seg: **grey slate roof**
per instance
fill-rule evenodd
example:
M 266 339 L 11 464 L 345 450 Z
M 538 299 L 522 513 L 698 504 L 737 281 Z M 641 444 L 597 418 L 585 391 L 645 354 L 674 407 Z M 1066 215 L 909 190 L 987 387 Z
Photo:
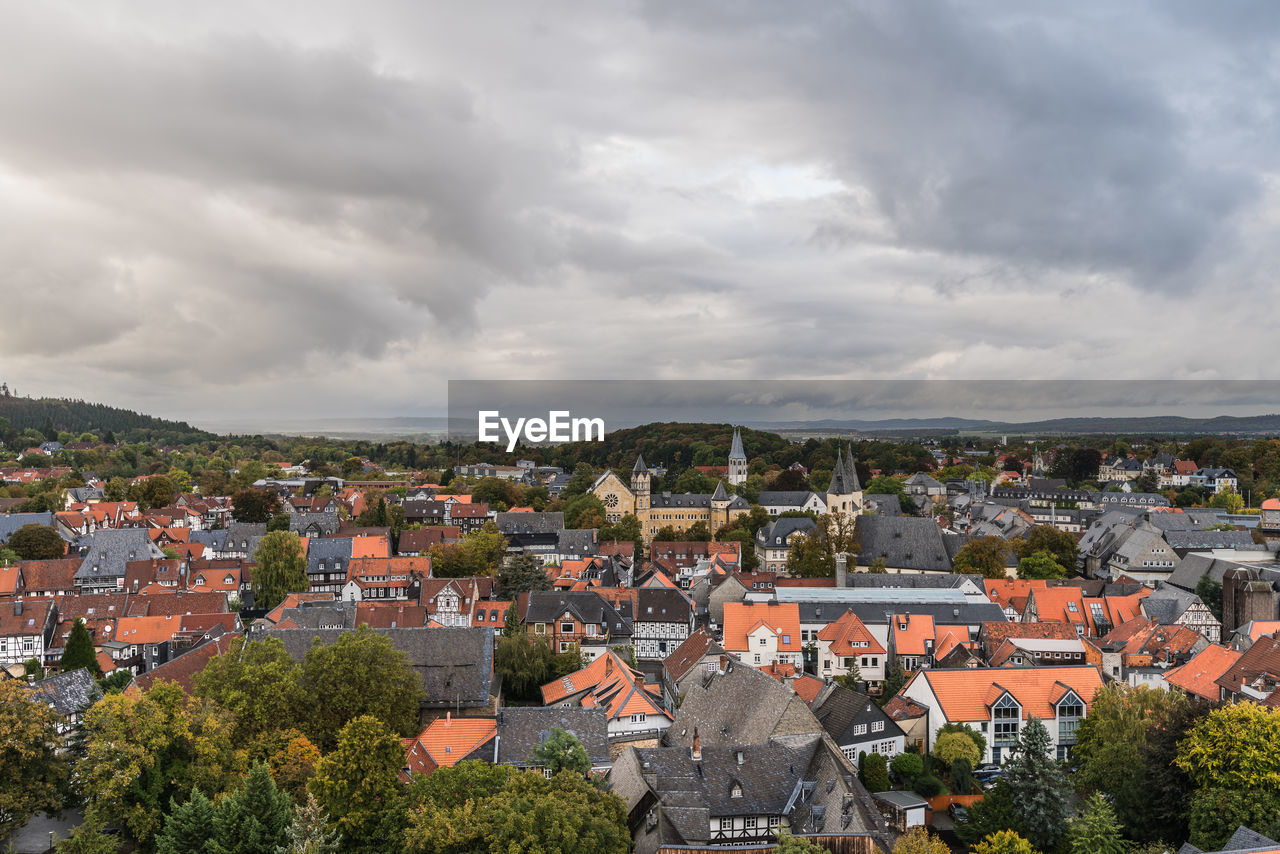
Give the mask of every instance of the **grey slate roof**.
M 1000 605 L 988 602 L 940 603 L 905 600 L 900 603 L 878 601 L 869 603 L 855 601 L 833 602 L 799 602 L 800 620 L 801 624 L 828 623 L 850 609 L 866 625 L 884 625 L 887 621 L 886 612 L 932 616 L 935 625 L 957 625 L 972 626 L 987 622 L 1009 622 Z
M 307 571 L 310 574 L 329 573 L 346 570 L 352 555 L 353 543 L 352 538 L 315 538 L 308 541 L 307 556 L 308 564 Z
M 787 538 L 798 531 L 804 534 L 809 534 L 817 530 L 817 525 L 810 517 L 782 517 L 759 529 L 756 536 L 756 541 L 759 546 L 766 547 L 778 548 L 785 544 Z
M 934 574 L 890 574 L 850 573 L 845 586 L 849 588 L 890 588 L 913 589 L 956 589 L 968 582 L 975 584 L 979 590 L 985 589 L 981 575 L 952 573 Z
M 256 539 L 260 538 L 267 533 L 267 527 L 265 523 L 252 523 L 232 522 L 227 527 L 224 548 L 229 551 L 246 551 L 252 555 Z
M 445 708 L 459 706 L 467 709 L 489 705 L 493 678 L 493 629 L 477 627 L 446 627 L 442 628 L 404 627 L 391 629 L 367 629 L 390 639 L 394 647 L 407 655 L 411 667 L 420 677 L 427 696 L 423 706 Z M 269 635 L 280 639 L 291 656 L 300 663 L 317 638 L 324 645 L 333 643 L 349 630 L 277 629 L 268 629 Z
M 813 739 L 801 746 L 774 744 L 702 747 L 700 761 L 692 759 L 689 749 L 674 747 L 637 750 L 638 759 L 647 776 L 651 774 L 660 789 L 659 793 L 664 805 L 706 809 L 708 816 L 780 815 L 784 813 L 820 742 Z M 709 823 L 703 820 L 699 826 L 681 834 L 687 841 L 705 839 Z M 735 783 L 741 787 L 741 797 L 732 797 L 732 789 Z M 740 765 L 737 760 L 737 750 L 742 752 L 743 760 Z
M 87 669 L 82 668 L 71 671 L 57 674 L 29 685 L 29 690 L 36 694 L 39 700 L 51 707 L 55 713 L 65 717 L 82 712 L 102 696 L 102 692 L 94 679 Z
M 672 508 L 691 507 L 708 508 L 713 498 L 713 494 L 699 493 L 659 493 L 651 495 L 651 508 Z M 734 509 L 741 508 L 746 509 L 750 505 L 740 496 L 730 496 L 726 494 L 720 499 L 729 498 L 729 508 Z M 721 490 L 724 485 L 720 484 Z
M 35 524 L 47 526 L 53 526 L 53 513 L 43 512 L 45 513 L 26 513 L 0 514 L 0 544 L 6 543 L 12 534 L 26 524 Z
M 888 567 L 938 572 L 951 572 L 951 558 L 943 541 L 943 534 L 932 518 L 863 515 L 858 518 L 858 533 L 862 551 L 858 558 L 859 565 L 869 565 L 873 560 L 884 559 Z
M 675 622 L 688 623 L 692 615 L 692 603 L 684 593 L 677 589 L 662 587 L 643 587 L 637 589 L 637 611 L 635 622 Z
M 208 552 L 222 552 L 229 533 L 225 528 L 221 530 L 201 530 L 191 531 L 189 535 L 189 542 L 204 544 Z
M 336 513 L 305 513 L 291 514 L 289 518 L 289 531 L 309 536 L 309 529 L 314 529 L 325 535 L 336 534 L 340 526 L 340 521 Z
M 865 494 L 864 499 L 864 505 L 875 510 L 875 515 L 882 516 L 902 516 L 900 498 L 895 494 Z
M 1203 554 L 1189 553 L 1182 560 L 1179 565 L 1168 577 L 1168 583 L 1186 591 L 1194 591 L 1201 578 L 1207 575 L 1215 582 L 1221 584 L 1224 573 L 1230 569 L 1246 568 L 1248 565 Z
M 594 768 L 611 766 L 606 713 L 603 707 L 588 708 L 551 706 L 547 707 L 506 707 L 498 711 L 497 733 L 499 737 L 497 761 L 501 764 L 527 766 L 535 748 L 547 739 L 553 729 L 561 729 L 573 735 L 583 744 Z
M 760 492 L 756 503 L 763 507 L 779 506 L 784 507 L 802 506 L 814 492 L 800 490 L 791 491 L 764 491 Z
M 641 454 L 637 454 L 636 460 L 632 470 L 633 474 L 646 472 L 648 470 Z
M 729 455 L 729 459 L 734 460 L 746 460 L 745 452 L 742 444 L 740 430 L 735 428 L 733 436 L 732 444 Z
M 593 591 L 553 591 L 533 591 L 529 592 L 528 607 L 524 618 L 524 622 L 553 622 L 566 612 L 573 613 L 582 623 L 599 625 L 606 624 L 610 637 L 627 637 L 632 635 L 631 621 L 618 612 L 609 602 Z
M 1199 549 L 1252 547 L 1254 543 L 1249 532 L 1236 530 L 1227 531 L 1199 530 L 1167 531 L 1164 538 L 1173 549 Z
M 588 557 L 598 555 L 599 551 L 598 529 L 562 529 L 554 533 L 557 550 L 561 555 L 572 557 Z
M 727 500 L 729 496 L 724 486 L 723 481 L 718 481 L 715 489 L 710 499 L 712 501 L 722 501 Z
M 822 726 L 838 745 L 842 746 L 873 740 L 883 740 L 905 735 L 899 726 L 870 697 L 835 684 L 831 684 L 822 690 L 814 702 L 813 711 Z M 871 725 L 876 722 L 883 723 L 883 731 L 873 731 Z M 854 728 L 859 725 L 866 727 L 861 734 L 855 734 Z
M 838 448 L 837 453 L 837 459 L 834 465 L 832 477 L 827 490 L 828 494 L 841 495 L 845 495 L 850 494 L 855 491 L 849 483 L 847 476 L 847 469 L 843 461 L 843 455 L 842 450 Z
M 164 559 L 164 553 L 153 544 L 146 530 L 140 529 L 106 529 L 95 532 L 81 539 L 82 546 L 87 544 L 89 548 L 75 577 L 78 581 L 121 577 L 125 576 L 126 563 L 133 560 Z
M 86 503 L 92 500 L 103 500 L 104 494 L 100 488 L 85 486 L 87 487 L 70 488 L 67 493 L 73 502 L 82 502 Z
M 1090 493 L 1094 503 L 1104 505 L 1116 504 L 1125 505 L 1132 505 L 1145 507 L 1160 506 L 1165 507 L 1170 506 L 1169 500 L 1164 496 L 1158 493 L 1131 492 L 1127 493 L 1122 491 L 1110 492 L 1103 491 Z
M 730 746 L 738 744 L 762 744 L 775 735 L 786 712 L 799 706 L 803 712 L 799 729 L 793 726 L 788 729 L 789 734 L 799 731 L 817 733 L 822 731 L 821 725 L 792 689 L 759 670 L 740 663 L 730 662 L 724 673 L 704 678 L 702 682 L 690 685 L 666 735 L 668 743 L 689 746 L 696 727 L 704 750 L 710 746 Z
M 498 512 L 495 517 L 495 523 L 502 534 L 525 533 L 541 533 L 558 532 L 565 528 L 564 513 L 559 511 L 538 513 L 516 512 Z

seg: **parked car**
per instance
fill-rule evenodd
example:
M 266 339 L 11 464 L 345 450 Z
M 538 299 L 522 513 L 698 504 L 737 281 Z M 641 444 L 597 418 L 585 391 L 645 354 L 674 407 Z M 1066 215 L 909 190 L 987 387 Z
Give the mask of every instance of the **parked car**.
M 963 822 L 967 820 L 968 816 L 967 809 L 953 802 L 948 807 L 948 813 L 955 822 Z
M 989 783 L 1006 775 L 1000 765 L 989 763 L 977 767 L 972 771 L 974 779 L 983 784 Z

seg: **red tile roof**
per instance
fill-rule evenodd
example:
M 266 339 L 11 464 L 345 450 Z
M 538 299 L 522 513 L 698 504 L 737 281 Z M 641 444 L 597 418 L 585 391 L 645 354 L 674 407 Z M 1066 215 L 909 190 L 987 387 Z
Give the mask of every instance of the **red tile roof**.
M 1164 674 L 1165 682 L 1197 696 L 1216 702 L 1220 699 L 1220 690 L 1216 681 L 1239 660 L 1241 654 L 1228 648 L 1216 645 L 1211 645 L 1194 656 L 1184 665 L 1171 669 Z
M 1094 666 L 1042 666 L 1021 668 L 935 669 L 920 670 L 908 683 L 908 687 L 920 679 L 926 680 L 938 700 L 947 719 L 953 721 L 974 721 L 990 719 L 990 705 L 1007 691 L 1020 704 L 1024 718 L 1033 715 L 1042 719 L 1057 717 L 1052 705 L 1055 696 L 1060 697 L 1064 688 L 1072 688 L 1089 708 L 1097 690 L 1103 683 L 1101 672 Z
M 799 605 L 795 603 L 743 603 L 729 602 L 724 605 L 724 649 L 734 652 L 747 652 L 749 647 L 748 636 L 762 625 L 777 636 L 777 649 L 781 652 L 799 652 L 801 648 Z

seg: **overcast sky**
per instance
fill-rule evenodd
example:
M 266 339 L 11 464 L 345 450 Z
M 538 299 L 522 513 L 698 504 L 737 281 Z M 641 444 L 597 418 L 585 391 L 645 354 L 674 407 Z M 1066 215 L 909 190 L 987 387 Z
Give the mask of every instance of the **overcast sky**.
M 336 3 L 0 2 L 0 259 L 3 281 L 0 377 L 23 394 L 74 396 L 192 420 L 433 413 L 444 405 L 447 378 L 1276 378 L 1280 256 L 1280 5 L 1273 2 L 810 2 Z

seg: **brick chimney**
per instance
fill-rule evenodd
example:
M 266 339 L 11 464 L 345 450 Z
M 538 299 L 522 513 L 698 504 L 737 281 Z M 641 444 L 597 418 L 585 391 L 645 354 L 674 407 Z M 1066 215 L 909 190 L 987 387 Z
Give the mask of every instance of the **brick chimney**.
M 700 761 L 702 758 L 700 740 L 697 727 L 694 728 L 691 752 L 691 758 L 695 761 Z

